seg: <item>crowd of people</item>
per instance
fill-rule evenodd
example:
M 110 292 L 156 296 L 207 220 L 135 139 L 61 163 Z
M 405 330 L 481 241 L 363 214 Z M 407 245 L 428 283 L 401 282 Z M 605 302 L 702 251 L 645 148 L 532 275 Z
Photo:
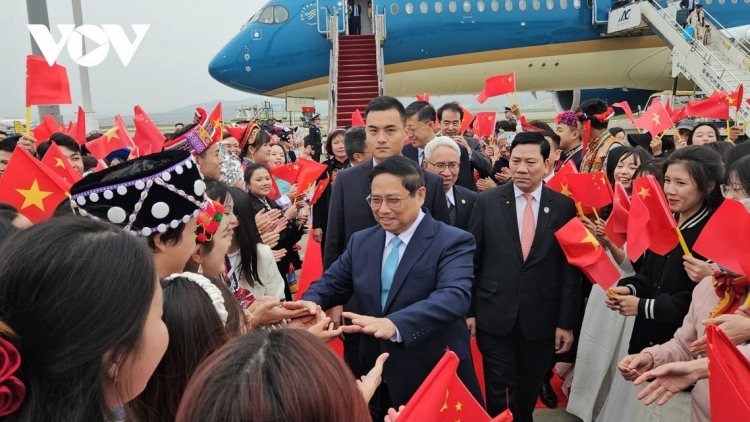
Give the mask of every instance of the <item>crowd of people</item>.
M 554 408 L 558 400 L 549 383 L 552 376 L 563 378 L 568 411 L 583 420 L 710 420 L 705 325 L 716 324 L 750 357 L 750 315 L 747 280 L 693 251 L 693 246 L 722 201 L 738 201 L 750 210 L 750 145 L 735 127 L 724 138 L 713 124 L 682 120 L 673 136 L 627 134 L 612 124 L 613 109 L 603 100 L 591 100 L 558 115 L 553 124 L 526 120 L 517 105 L 509 108 L 491 136 L 475 137 L 459 103 L 449 102 L 437 108 L 423 100 L 405 106 L 393 97 L 373 98 L 364 112 L 365 126 L 335 129 L 321 140 L 319 115 L 310 136 L 255 124 L 224 130 L 217 140 L 202 135 L 199 122 L 174 128 L 161 151 L 132 159 L 128 151 L 115 151 L 105 160 L 110 167 L 97 170 L 85 146 L 61 132 L 39 140 L 25 134 L 0 139 L 0 178 L 18 148 L 41 160 L 54 143 L 81 176 L 49 220 L 32 224 L 22 208 L 0 203 L 0 415 L 6 420 L 345 421 L 395 420 L 449 348 L 459 359 L 457 375 L 472 397 L 494 417 L 509 409 L 515 421 L 532 421 L 537 398 Z M 612 190 L 617 183 L 632 197 L 634 181 L 650 174 L 658 180 L 690 254 L 679 245 L 664 256 L 648 250 L 634 261 L 604 230 L 612 206 L 591 217 L 581 214 L 571 198 L 546 186 L 564 166 L 582 173 L 605 172 Z M 579 218 L 620 271 L 620 281 L 605 292 L 568 261 L 554 233 Z M 321 161 L 326 167 L 317 182 L 327 184 L 315 202 L 311 190 L 279 177 L 275 169 L 302 160 Z M 298 274 L 305 256 L 298 245 L 306 232 L 321 246 L 323 275 L 301 289 Z M 473 338 L 482 355 L 483 385 L 477 377 L 471 349 Z M 343 360 L 325 343 L 342 337 Z

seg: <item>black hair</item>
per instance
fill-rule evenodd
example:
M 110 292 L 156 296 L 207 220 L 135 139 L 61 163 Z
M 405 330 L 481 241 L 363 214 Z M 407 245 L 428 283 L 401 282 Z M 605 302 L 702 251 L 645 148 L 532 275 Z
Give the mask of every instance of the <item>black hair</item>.
M 366 119 L 370 112 L 381 111 L 386 111 L 394 109 L 398 112 L 404 127 L 406 119 L 404 105 L 397 99 L 390 96 L 379 96 L 371 100 L 367 105 L 365 109 L 364 118 Z
M 534 120 L 527 123 L 532 126 L 533 126 L 542 130 L 543 131 L 547 131 L 555 133 L 551 126 L 547 123 L 543 121 L 539 120 Z
M 510 152 L 519 145 L 538 145 L 540 148 L 540 152 L 544 160 L 549 159 L 551 150 L 549 143 L 541 132 L 522 132 L 517 134 L 510 146 Z
M 361 127 L 353 127 L 346 132 L 344 138 L 345 150 L 350 161 L 354 161 L 354 153 L 363 153 L 366 149 L 366 132 L 365 128 L 360 126 Z
M 231 137 L 234 137 L 229 133 L 224 133 L 222 136 L 222 140 L 225 140 Z
M 662 188 L 664 184 L 664 172 L 663 170 L 666 159 L 664 158 L 653 158 L 646 161 L 642 162 L 635 172 L 632 180 L 649 175 L 653 175 L 657 180 Z
M 46 153 L 51 145 L 51 143 L 55 143 L 60 147 L 64 147 L 74 152 L 81 153 L 81 148 L 77 141 L 69 135 L 62 133 L 57 132 L 51 135 L 48 141 L 41 143 L 37 149 L 37 155 L 42 159 Z
M 239 188 L 231 187 L 227 190 L 232 197 L 234 202 L 234 212 L 238 221 L 238 226 L 235 230 L 234 236 L 236 236 L 237 243 L 239 247 L 241 271 L 249 285 L 253 286 L 256 284 L 263 285 L 258 273 L 258 266 L 257 247 L 262 241 L 255 222 L 255 211 L 251 201 L 250 194 Z
M 725 165 L 726 169 L 726 159 L 729 152 L 735 148 L 735 145 L 731 143 L 719 140 L 720 141 L 705 144 L 705 146 L 717 152 Z
M 734 162 L 726 173 L 725 184 L 730 185 L 730 176 L 734 174 L 738 182 L 742 187 L 746 194 L 750 194 L 750 156 L 744 156 Z
M 89 171 L 96 168 L 98 163 L 96 158 L 90 155 L 85 155 L 81 157 L 84 168 L 84 172 Z
M 288 160 L 287 151 L 286 149 L 281 143 L 277 142 L 273 142 L 272 144 L 271 142 L 271 147 L 277 146 L 282 149 L 284 161 L 283 161 L 282 165 L 284 164 L 288 164 Z
M 373 179 L 380 174 L 390 174 L 401 178 L 403 187 L 411 193 L 414 193 L 417 189 L 426 185 L 424 174 L 415 161 L 399 155 L 387 158 L 377 164 L 370 172 L 370 183 L 372 184 Z
M 613 127 L 608 129 L 611 136 L 615 136 L 620 133 L 624 133 L 625 132 L 623 128 L 619 127 Z
M 7 238 L 18 230 L 14 225 L 12 221 L 4 218 L 0 218 L 0 246 Z
M 334 159 L 334 156 L 332 147 L 332 143 L 335 138 L 339 136 L 345 137 L 346 131 L 345 129 L 339 129 L 334 130 L 327 135 L 326 140 L 325 148 L 328 155 L 330 159 Z
M 104 135 L 104 133 L 98 131 L 94 131 L 87 134 L 86 138 L 86 142 L 89 142 L 97 139 Z
M 243 147 L 241 151 L 241 157 L 247 157 L 248 152 L 250 147 L 252 147 L 254 151 L 266 144 L 268 144 L 271 142 L 271 138 L 270 134 L 263 129 L 258 126 L 256 134 L 253 138 L 248 140 Z M 256 128 L 250 129 L 249 127 L 246 129 L 251 131 Z
M 433 106 L 429 103 L 425 101 L 415 101 L 405 108 L 405 114 L 407 119 L 408 119 L 415 115 L 417 116 L 417 120 L 421 122 L 434 122 L 436 119 L 436 112 Z
M 684 166 L 690 176 L 696 184 L 699 191 L 703 198 L 704 205 L 710 209 L 715 210 L 722 203 L 723 199 L 720 188 L 720 184 L 724 182 L 725 171 L 723 163 L 718 153 L 706 146 L 688 145 L 672 153 L 664 164 L 663 171 L 666 175 L 669 166 L 675 164 L 680 164 Z
M 506 120 L 502 120 L 496 123 L 496 131 L 497 133 L 499 128 L 506 132 L 515 132 L 516 128 L 514 126 L 510 121 Z
M 248 193 L 249 191 L 250 180 L 254 172 L 261 169 L 267 171 L 270 175 L 270 171 L 265 165 L 258 163 L 249 163 L 246 168 L 244 172 L 243 178 L 245 182 L 248 187 Z
M 177 126 L 183 126 L 184 129 L 185 125 L 183 123 L 179 122 L 175 124 L 174 127 L 177 128 Z
M 750 143 L 743 143 L 736 145 L 736 147 L 729 150 L 726 155 L 725 160 L 725 168 L 729 169 L 734 162 L 745 156 L 750 155 Z
M 121 375 L 123 362 L 135 360 L 157 286 L 155 265 L 152 254 L 142 240 L 114 225 L 76 216 L 55 218 L 16 232 L 0 246 L 0 307 L 1 318 L 18 336 L 17 346 L 21 356 L 21 366 L 17 374 L 26 387 L 26 396 L 18 411 L 4 417 L 4 421 L 59 420 L 104 421 L 116 420 L 107 400 L 104 385 L 112 382 L 110 375 L 113 368 Z
M 586 114 L 591 123 L 591 128 L 599 130 L 607 130 L 608 122 L 601 122 L 592 116 L 599 114 L 607 113 L 608 105 L 605 100 L 597 99 L 591 99 L 581 103 L 577 110 L 579 112 Z
M 458 113 L 461 121 L 463 121 L 464 113 L 463 109 L 458 102 L 449 102 L 440 107 L 437 111 L 438 120 L 442 122 L 442 116 L 445 111 L 452 111 Z
M 642 148 L 638 148 L 622 146 L 609 150 L 606 161 L 606 175 L 613 188 L 615 183 L 614 176 L 614 172 L 619 162 L 633 155 L 636 166 L 639 166 L 648 161 L 653 157 Z
M 11 136 L 0 140 L 0 151 L 4 151 L 6 152 L 13 153 L 17 145 L 17 144 L 21 137 L 21 135 L 17 135 L 15 136 Z
M 550 130 L 544 130 L 540 133 L 546 138 L 550 138 L 551 139 L 555 149 L 559 149 L 561 140 L 560 136 L 558 135 L 554 132 Z
M 687 142 L 688 145 L 693 145 L 693 137 L 696 130 L 700 127 L 707 126 L 713 129 L 715 133 L 716 137 L 716 141 L 721 141 L 722 139 L 719 129 L 713 124 L 708 122 L 704 122 L 699 124 L 694 128 L 693 128 L 688 137 Z
M 7 132 L 5 131 L 0 130 L 0 135 L 4 135 L 7 136 Z
M 6 220 L 12 223 L 19 215 L 18 209 L 13 206 L 9 204 L 4 203 L 0 203 L 0 220 Z

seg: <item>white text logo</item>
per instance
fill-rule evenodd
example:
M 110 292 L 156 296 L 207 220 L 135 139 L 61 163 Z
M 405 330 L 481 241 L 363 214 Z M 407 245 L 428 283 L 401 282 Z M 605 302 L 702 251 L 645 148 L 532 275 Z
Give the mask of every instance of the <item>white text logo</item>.
M 71 24 L 61 24 L 56 26 L 62 37 L 56 42 L 46 25 L 26 25 L 49 65 L 52 66 L 59 56 L 66 43 L 69 55 L 77 65 L 91 67 L 100 64 L 108 55 L 111 44 L 124 66 L 128 65 L 150 26 L 143 24 L 136 24 L 131 26 L 136 36 L 134 42 L 130 41 L 120 25 L 101 25 L 101 27 L 87 24 L 77 27 Z M 99 45 L 84 55 L 83 50 L 84 36 Z

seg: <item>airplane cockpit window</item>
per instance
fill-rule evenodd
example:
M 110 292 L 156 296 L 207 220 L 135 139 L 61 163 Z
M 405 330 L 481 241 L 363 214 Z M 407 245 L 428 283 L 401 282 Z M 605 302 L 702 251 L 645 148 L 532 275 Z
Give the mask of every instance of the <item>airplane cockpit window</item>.
M 505 7 L 506 11 L 511 12 L 513 8 L 513 4 L 511 0 L 506 0 L 505 3 Z
M 485 10 L 485 5 L 484 1 L 480 0 L 477 3 L 477 10 L 481 13 L 483 13 Z
M 268 24 L 272 24 L 273 22 L 273 7 L 267 7 L 265 8 L 259 12 L 259 17 L 258 22 Z
M 450 1 L 449 4 L 449 10 L 451 13 L 455 13 L 457 9 L 457 5 L 455 1 Z
M 423 14 L 427 14 L 429 10 L 429 5 L 425 2 L 421 2 L 420 5 L 420 12 Z
M 435 12 L 439 14 L 442 12 L 443 8 L 443 6 L 441 2 L 439 1 L 437 1 L 434 6 L 434 8 Z
M 463 5 L 463 9 L 465 13 L 470 13 L 471 11 L 471 2 L 467 0 L 468 1 L 464 1 Z
M 397 3 L 393 3 L 391 6 L 390 10 L 392 15 L 397 15 L 399 11 L 399 7 Z
M 274 23 L 281 23 L 287 21 L 289 17 L 289 13 L 285 7 L 281 6 L 274 6 Z
M 405 5 L 405 12 L 410 15 L 414 12 L 414 9 L 412 3 L 408 2 Z
M 257 21 L 258 21 L 259 18 L 262 10 L 255 13 L 241 28 L 241 30 L 248 26 L 248 25 Z

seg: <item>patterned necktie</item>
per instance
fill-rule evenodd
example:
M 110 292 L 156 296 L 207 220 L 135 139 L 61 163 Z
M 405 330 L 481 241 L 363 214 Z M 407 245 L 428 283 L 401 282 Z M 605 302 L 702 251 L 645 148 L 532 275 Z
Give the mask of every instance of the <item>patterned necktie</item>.
M 448 204 L 448 205 L 450 221 L 451 226 L 455 226 L 456 222 L 456 213 L 457 215 L 456 207 L 451 203 Z
M 403 242 L 398 237 L 394 237 L 391 241 L 392 249 L 384 263 L 381 272 L 381 309 L 384 309 L 391 287 L 395 273 L 399 263 L 399 248 Z
M 424 152 L 425 151 L 420 151 L 419 154 L 419 166 L 422 167 L 423 165 L 423 161 L 425 157 Z
M 534 239 L 535 231 L 535 223 L 532 205 L 533 197 L 531 194 L 525 193 L 523 195 L 526 200 L 526 204 L 524 208 L 522 221 L 521 242 L 522 253 L 524 261 L 527 259 Z

